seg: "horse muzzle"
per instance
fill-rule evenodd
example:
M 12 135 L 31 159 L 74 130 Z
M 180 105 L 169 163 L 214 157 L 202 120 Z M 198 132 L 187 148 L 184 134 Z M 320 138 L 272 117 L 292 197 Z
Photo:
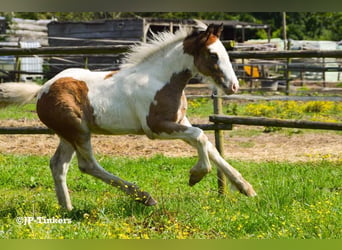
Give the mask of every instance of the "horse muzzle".
M 223 91 L 226 95 L 229 95 L 237 93 L 239 89 L 239 85 L 238 81 L 231 82 L 227 84 L 225 83 L 221 83 L 220 86 Z

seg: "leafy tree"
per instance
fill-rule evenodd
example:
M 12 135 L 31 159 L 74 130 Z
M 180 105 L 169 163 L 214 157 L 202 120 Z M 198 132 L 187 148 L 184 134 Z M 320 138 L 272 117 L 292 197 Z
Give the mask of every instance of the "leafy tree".
M 9 20 L 14 17 L 33 19 L 48 19 L 55 18 L 59 21 L 89 21 L 103 19 L 124 18 L 131 17 L 135 18 L 148 17 L 174 19 L 189 19 L 194 18 L 212 20 L 236 20 L 271 25 L 272 37 L 282 37 L 282 12 L 135 12 L 137 13 L 129 12 L 10 12 L 0 12 L 0 16 L 4 16 Z M 333 40 L 337 41 L 342 40 L 342 12 L 286 12 L 287 24 L 287 32 L 288 38 L 298 40 Z M 259 30 L 257 31 L 247 31 L 252 33 L 255 38 L 266 38 L 266 31 Z

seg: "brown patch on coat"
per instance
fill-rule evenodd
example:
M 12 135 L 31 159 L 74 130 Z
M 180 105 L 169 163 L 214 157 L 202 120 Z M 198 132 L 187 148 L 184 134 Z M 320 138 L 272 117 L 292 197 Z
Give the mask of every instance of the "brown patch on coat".
M 89 136 L 90 132 L 89 127 L 94 123 L 93 116 L 93 109 L 90 104 L 88 97 L 88 87 L 84 81 L 80 81 L 70 77 L 65 77 L 59 79 L 51 85 L 47 93 L 43 93 L 37 102 L 37 112 L 40 119 L 46 126 L 54 130 L 56 133 L 72 143 L 79 140 L 84 136 Z
M 209 46 L 218 40 L 223 28 L 220 26 L 217 27 L 213 25 L 209 25 L 206 31 L 203 31 L 198 33 L 194 33 L 185 38 L 183 42 L 184 53 L 192 55 L 194 59 L 194 63 L 197 68 L 203 75 L 210 76 L 217 82 L 220 82 L 220 79 L 224 76 L 218 65 L 218 58 L 212 57 L 208 47 Z
M 169 82 L 161 89 L 155 94 L 154 102 L 151 103 L 148 116 L 146 118 L 147 124 L 153 133 L 159 134 L 164 132 L 168 134 L 175 132 L 182 131 L 186 130 L 186 126 L 180 124 L 184 117 L 186 112 L 187 107 L 187 103 L 185 95 L 183 91 L 188 81 L 192 75 L 188 69 L 179 73 L 173 74 Z
M 207 47 L 214 43 L 219 39 L 216 35 L 212 34 L 211 33 L 208 37 L 206 43 L 205 41 L 205 46 Z
M 105 80 L 110 78 L 118 72 L 119 71 L 113 71 L 111 72 L 104 77 L 104 81 Z
M 216 27 L 213 25 L 209 25 L 206 31 L 197 32 L 197 31 L 194 32 L 184 39 L 183 44 L 184 53 L 185 53 L 189 54 L 193 56 L 197 56 L 203 52 L 203 49 L 209 50 L 206 48 L 218 40 L 220 35 L 222 31 L 222 26 Z

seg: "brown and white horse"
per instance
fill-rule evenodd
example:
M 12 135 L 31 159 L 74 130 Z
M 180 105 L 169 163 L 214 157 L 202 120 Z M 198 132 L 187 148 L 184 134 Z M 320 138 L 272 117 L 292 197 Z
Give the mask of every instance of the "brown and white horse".
M 211 169 L 210 159 L 225 174 L 235 188 L 245 195 L 252 196 L 256 195 L 251 185 L 242 177 L 240 173 L 226 162 L 211 143 L 201 129 L 192 126 L 185 115 L 187 107 L 186 98 L 183 91 L 189 79 L 199 73 L 205 76 L 217 87 L 223 90 L 227 94 L 235 93 L 239 89 L 239 84 L 226 51 L 219 38 L 222 31 L 222 26 L 202 26 L 202 29 L 181 29 L 174 34 L 168 32 L 157 34 L 151 42 L 134 46 L 126 57 L 126 61 L 119 72 L 93 72 L 83 69 L 66 69 L 48 81 L 42 86 L 31 84 L 8 83 L 0 85 L 0 105 L 24 103 L 37 97 L 37 112 L 40 119 L 45 125 L 55 131 L 60 139 L 59 145 L 50 162 L 50 166 L 54 180 L 57 197 L 60 205 L 71 211 L 72 206 L 67 186 L 66 179 L 69 163 L 76 152 L 80 170 L 122 190 L 127 194 L 146 205 L 155 205 L 156 202 L 149 193 L 141 190 L 137 186 L 110 173 L 101 167 L 94 157 L 91 142 L 91 133 L 106 134 L 145 134 L 152 139 L 181 139 L 197 149 L 198 153 L 198 162 L 190 171 L 189 185 L 193 185 L 200 181 Z

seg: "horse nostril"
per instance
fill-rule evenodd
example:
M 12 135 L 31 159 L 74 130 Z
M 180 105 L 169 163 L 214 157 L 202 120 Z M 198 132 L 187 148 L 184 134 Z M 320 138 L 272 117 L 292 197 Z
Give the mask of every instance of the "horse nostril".
M 235 83 L 233 83 L 232 86 L 232 90 L 234 93 L 238 91 L 239 87 L 239 85 Z

